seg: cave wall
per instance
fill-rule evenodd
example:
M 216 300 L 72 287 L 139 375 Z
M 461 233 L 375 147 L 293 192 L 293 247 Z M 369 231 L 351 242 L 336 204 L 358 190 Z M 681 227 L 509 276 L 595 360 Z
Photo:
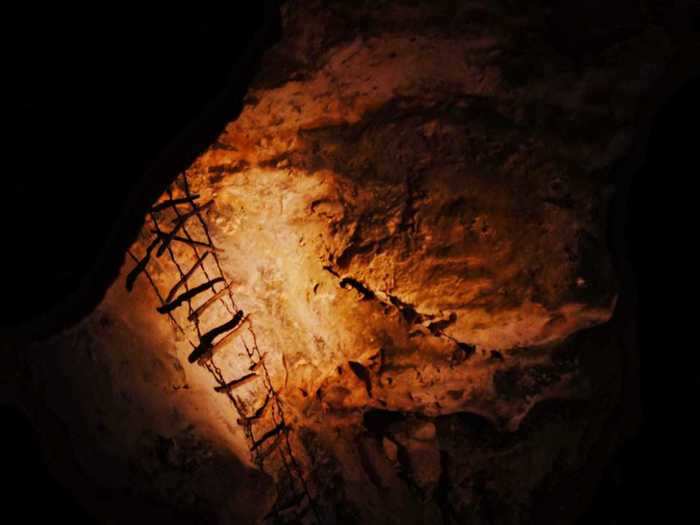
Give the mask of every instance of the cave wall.
M 75 457 L 88 477 L 220 522 L 270 520 L 333 523 L 570 523 L 584 503 L 565 494 L 590 491 L 598 468 L 628 424 L 623 415 L 625 353 L 615 316 L 619 290 L 606 246 L 607 210 L 614 189 L 611 169 L 633 144 L 643 100 L 679 43 L 654 19 L 655 7 L 613 15 L 600 6 L 583 10 L 597 30 L 583 33 L 566 11 L 522 7 L 518 3 L 386 2 L 349 5 L 339 2 L 290 1 L 283 6 L 283 39 L 265 57 L 240 114 L 159 201 L 197 193 L 209 231 L 192 221 L 187 234 L 202 241 L 211 233 L 222 269 L 246 318 L 244 330 L 213 357 L 218 370 L 231 379 L 250 371 L 247 348 L 257 345 L 287 422 L 284 438 L 265 442 L 265 458 L 251 451 L 251 437 L 208 369 L 187 362 L 196 334 L 184 307 L 173 311 L 174 321 L 154 311 L 159 303 L 143 273 L 130 294 L 123 285 L 135 262 L 126 254 L 120 275 L 98 308 L 75 328 L 35 346 L 22 362 L 28 410 L 61 420 Z M 186 243 L 172 242 L 172 256 L 154 257 L 147 267 L 157 289 L 168 291 L 178 279 L 176 261 L 189 268 L 197 256 Z M 255 381 L 235 391 L 239 405 L 252 412 L 266 399 L 266 385 Z M 152 218 L 147 216 L 141 236 L 130 249 L 138 260 L 153 240 Z M 202 323 L 203 332 L 225 323 L 231 312 L 217 305 Z M 289 480 L 286 461 L 274 451 L 287 445 L 303 479 Z M 275 429 L 274 409 L 263 411 L 255 429 L 257 437 Z M 162 226 L 178 217 L 167 209 L 153 215 Z M 210 276 L 197 272 L 190 286 L 204 284 Z M 313 497 L 298 501 L 300 480 Z M 211 257 L 203 266 L 213 276 L 217 269 Z

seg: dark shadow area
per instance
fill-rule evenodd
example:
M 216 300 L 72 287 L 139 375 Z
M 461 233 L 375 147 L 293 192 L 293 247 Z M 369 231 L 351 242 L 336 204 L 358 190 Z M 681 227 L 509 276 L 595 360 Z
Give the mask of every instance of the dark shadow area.
M 697 192 L 693 188 L 697 173 L 698 134 L 694 130 L 700 120 L 700 78 L 696 73 L 662 87 L 659 96 L 668 97 L 652 120 L 649 135 L 640 137 L 638 148 L 620 169 L 620 191 L 612 208 L 619 231 L 610 234 L 610 248 L 615 256 L 619 272 L 623 273 L 624 306 L 628 333 L 639 354 L 639 379 L 642 407 L 639 431 L 627 438 L 605 469 L 591 507 L 581 521 L 581 525 L 623 524 L 657 519 L 667 521 L 682 517 L 683 511 L 680 504 L 690 487 L 682 481 L 682 474 L 692 449 L 690 442 L 696 432 L 687 433 L 678 426 L 694 396 L 690 391 L 690 339 L 687 328 L 693 325 L 689 285 L 695 250 L 692 239 L 696 238 Z
M 27 523 L 42 523 L 49 513 L 56 520 L 66 519 L 75 525 L 92 524 L 98 523 L 93 516 L 79 505 L 71 492 L 49 473 L 39 439 L 26 417 L 15 408 L 0 405 L 0 419 L 2 423 L 2 439 L 0 443 L 7 456 L 3 466 L 5 480 L 2 497 L 3 509 L 7 516 L 14 516 Z
M 60 9 L 55 13 L 14 10 L 6 18 L 5 47 L 12 50 L 11 59 L 2 65 L 3 77 L 9 80 L 10 94 L 3 97 L 3 135 L 6 139 L 2 216 L 5 246 L 12 248 L 3 254 L 2 274 L 11 277 L 16 287 L 0 326 L 14 328 L 31 320 L 33 331 L 40 325 L 46 333 L 74 321 L 95 306 L 118 270 L 125 248 L 133 241 L 148 207 L 180 171 L 184 170 L 241 110 L 243 97 L 256 71 L 261 54 L 279 37 L 279 11 L 277 2 L 267 0 L 216 12 L 190 7 L 172 7 L 157 15 L 118 13 L 86 21 Z M 64 304 L 66 297 L 71 296 L 72 304 Z

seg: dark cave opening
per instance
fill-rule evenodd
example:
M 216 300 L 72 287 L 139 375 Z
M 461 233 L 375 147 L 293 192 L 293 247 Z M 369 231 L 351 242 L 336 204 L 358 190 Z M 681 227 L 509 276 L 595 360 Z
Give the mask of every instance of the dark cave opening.
M 212 16 L 205 9 L 171 8 L 166 15 L 148 16 L 123 24 L 117 20 L 85 25 L 62 14 L 56 19 L 17 9 L 10 14 L 11 30 L 6 36 L 21 44 L 23 52 L 2 67 L 7 76 L 13 80 L 11 96 L 5 100 L 5 136 L 10 137 L 5 200 L 1 217 L 8 222 L 22 216 L 22 227 L 7 229 L 5 240 L 12 250 L 3 262 L 3 273 L 15 275 L 17 291 L 0 322 L 1 327 L 12 330 L 26 322 L 46 334 L 73 323 L 95 306 L 116 274 L 125 248 L 136 236 L 146 209 L 241 110 L 243 98 L 263 52 L 279 38 L 278 6 L 272 0 Z M 66 298 L 77 293 L 70 304 L 64 304 Z

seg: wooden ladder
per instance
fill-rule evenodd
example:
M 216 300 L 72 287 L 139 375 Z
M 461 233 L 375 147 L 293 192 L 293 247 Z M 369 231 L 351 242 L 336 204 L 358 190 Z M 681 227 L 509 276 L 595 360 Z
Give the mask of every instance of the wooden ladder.
M 273 384 L 266 361 L 267 354 L 260 351 L 250 317 L 236 306 L 231 283 L 223 272 L 218 255 L 219 250 L 214 244 L 202 212 L 210 207 L 213 201 L 201 205 L 197 203 L 199 196 L 191 193 L 186 175 L 182 173 L 180 183 L 184 196 L 175 198 L 172 185 L 167 191 L 169 198 L 153 206 L 148 214 L 153 229 L 144 228 L 144 233 L 154 236 L 140 260 L 129 250 L 129 254 L 136 264 L 126 277 L 126 289 L 131 292 L 138 277 L 144 274 L 160 301 L 157 312 L 168 316 L 175 329 L 184 335 L 192 349 L 187 361 L 203 366 L 211 375 L 216 383 L 215 392 L 227 396 L 238 415 L 237 423 L 244 430 L 253 462 L 263 471 L 274 456 L 283 465 L 275 477 L 278 497 L 272 510 L 264 519 L 275 523 L 300 522 L 308 516 L 317 523 L 321 523 L 317 507 L 299 463 L 294 456 L 290 435 L 291 429 L 284 416 L 283 403 Z M 216 353 L 225 351 L 236 338 L 241 339 L 248 358 L 247 372 L 239 378 L 227 379 L 214 361 Z M 151 258 L 161 256 L 166 252 L 177 270 L 178 279 L 165 296 L 158 288 L 148 268 Z M 199 323 L 214 311 L 217 304 L 225 309 L 229 320 L 203 333 Z M 262 385 L 263 394 L 255 406 L 249 408 L 237 393 L 248 384 Z M 174 243 L 187 244 L 191 249 L 194 260 L 185 271 L 172 247 Z M 197 339 L 196 345 L 172 313 L 186 305 L 188 309 L 187 323 Z M 188 221 L 199 220 L 205 239 L 195 239 L 188 228 Z M 193 287 L 189 284 L 196 273 L 201 271 L 205 279 L 204 283 Z M 208 270 L 205 264 L 209 260 L 214 262 L 215 271 Z M 245 324 L 251 343 L 241 336 Z M 197 307 L 192 306 L 195 299 L 201 300 Z M 167 221 L 167 229 L 162 226 Z

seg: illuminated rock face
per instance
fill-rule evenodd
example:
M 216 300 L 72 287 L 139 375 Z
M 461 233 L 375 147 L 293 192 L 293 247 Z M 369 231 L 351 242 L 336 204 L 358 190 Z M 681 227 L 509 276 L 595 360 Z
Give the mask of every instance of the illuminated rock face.
M 338 409 L 370 406 L 436 415 L 468 409 L 514 428 L 533 399 L 503 405 L 493 390 L 493 372 L 534 358 L 522 349 L 558 343 L 576 331 L 608 320 L 616 297 L 605 246 L 607 194 L 600 170 L 621 153 L 610 145 L 624 143 L 626 134 L 619 126 L 591 137 L 588 126 L 601 123 L 606 105 L 588 101 L 594 86 L 565 72 L 516 89 L 506 80 L 502 55 L 511 42 L 496 31 L 438 35 L 400 32 L 350 34 L 327 50 L 324 43 L 332 34 L 307 32 L 308 18 L 288 19 L 287 37 L 269 56 L 257 84 L 252 87 L 243 113 L 189 172 L 199 193 L 202 186 L 216 194 L 215 218 L 234 279 L 241 282 L 238 295 L 274 345 L 284 349 L 295 385 L 307 393 L 320 391 L 321 403 Z M 347 368 L 351 360 L 371 371 L 368 386 Z M 538 394 L 562 387 L 561 380 L 535 386 Z M 326 14 L 309 27 L 333 27 Z M 408 23 L 422 18 L 420 11 L 407 10 Z M 297 66 L 282 83 L 274 77 Z M 613 74 L 596 71 L 600 83 Z
M 212 203 L 204 215 L 238 308 L 247 314 L 246 329 L 215 354 L 215 364 L 229 380 L 251 370 L 245 351 L 254 334 L 289 427 L 289 448 L 317 504 L 301 518 L 309 523 L 439 523 L 441 519 L 478 523 L 521 523 L 535 518 L 538 497 L 575 471 L 594 446 L 612 409 L 598 398 L 605 382 L 612 390 L 621 375 L 617 337 L 610 321 L 618 295 L 606 246 L 609 168 L 628 148 L 638 102 L 665 53 L 664 39 L 642 30 L 583 66 L 521 36 L 526 18 L 473 5 L 452 11 L 432 3 L 383 2 L 381 7 L 319 9 L 314 2 L 288 2 L 282 42 L 268 52 L 241 114 L 186 173 L 191 192 Z M 267 478 L 249 464 L 250 440 L 235 423 L 237 416 L 207 370 L 187 363 L 188 343 L 155 308 L 159 304 L 143 275 L 130 295 L 122 289 L 133 263 L 130 259 L 98 311 L 76 330 L 92 341 L 104 369 L 114 371 L 112 389 L 137 401 L 114 401 L 114 413 L 136 414 L 139 400 L 150 399 L 145 417 L 124 427 L 147 435 L 150 418 L 173 410 L 179 416 L 160 422 L 158 432 L 174 440 L 191 423 L 210 449 L 244 462 L 239 479 L 207 491 L 183 485 L 218 509 L 217 518 L 256 520 L 272 511 L 274 502 L 295 499 L 284 481 L 284 463 L 272 454 L 262 462 Z M 166 256 L 154 259 L 149 270 L 160 290 L 169 290 L 179 277 Z M 263 380 L 238 388 L 235 399 L 250 412 L 265 402 Z M 224 323 L 231 314 L 217 304 L 202 322 L 203 332 Z M 189 245 L 173 242 L 174 257 L 188 269 L 196 259 Z M 149 223 L 132 251 L 142 257 L 153 236 Z M 257 437 L 274 428 L 274 409 L 262 413 Z M 609 361 L 608 375 L 591 372 L 601 354 Z M 173 316 L 195 338 L 184 307 Z M 84 364 L 72 382 L 90 381 L 90 363 Z M 205 242 L 205 231 L 193 220 L 187 232 Z M 164 200 L 186 196 L 179 181 Z M 198 271 L 189 284 L 198 286 L 208 279 Z M 174 218 L 166 211 L 158 214 L 161 226 Z M 211 258 L 204 265 L 213 276 L 217 271 Z M 147 453 L 132 443 L 136 459 Z

